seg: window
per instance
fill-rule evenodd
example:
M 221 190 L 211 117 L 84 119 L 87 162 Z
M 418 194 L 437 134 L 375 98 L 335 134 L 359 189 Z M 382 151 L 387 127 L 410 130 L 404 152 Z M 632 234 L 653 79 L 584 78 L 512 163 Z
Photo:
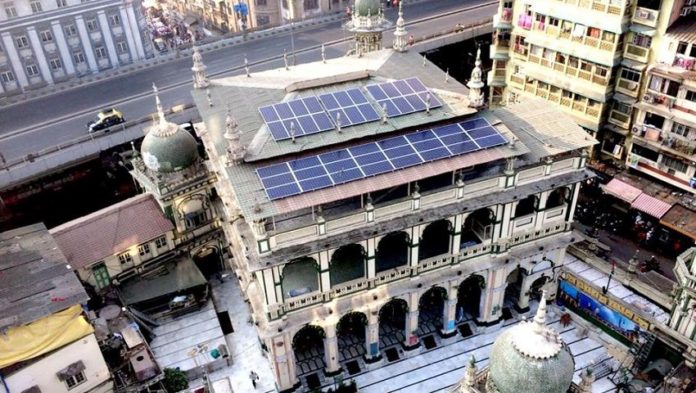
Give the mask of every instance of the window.
M 696 91 L 691 90 L 687 90 L 686 92 L 685 99 L 694 102 L 696 102 Z
M 696 57 L 696 44 L 692 44 L 691 47 L 689 54 L 690 57 Z
M 645 48 L 649 48 L 651 44 L 652 38 L 646 35 L 638 34 L 633 34 L 633 36 L 632 43 L 637 46 Z
M 662 164 L 669 168 L 679 172 L 685 173 L 687 171 L 688 165 L 681 161 L 671 157 L 666 156 L 662 156 Z
M 110 277 L 107 269 L 104 263 L 100 263 L 92 269 L 92 273 L 95 279 L 97 289 L 102 289 L 110 285 Z
M 39 75 L 38 67 L 34 64 L 30 64 L 26 66 L 25 67 L 26 71 L 28 76 L 35 76 Z
M 56 0 L 57 6 L 59 8 L 66 7 L 67 5 L 67 0 Z
M 39 33 L 42 42 L 49 42 L 53 41 L 53 38 L 51 32 L 48 30 L 44 30 Z
M 613 111 L 614 110 L 623 114 L 630 115 L 632 110 L 632 106 L 629 104 L 623 103 L 619 101 L 614 101 L 613 107 Z
M 60 59 L 55 58 L 57 59 L 51 59 L 49 62 L 51 69 L 55 71 L 62 69 L 62 64 L 60 60 Z
M 98 27 L 98 25 L 96 19 L 91 19 L 86 21 L 87 30 L 90 32 L 94 32 L 97 31 Z
M 693 130 L 689 127 L 685 125 L 678 123 L 674 122 L 672 127 L 671 132 L 675 134 L 679 135 L 683 137 L 688 138 L 689 133 Z
M 650 149 L 641 146 L 636 143 L 633 143 L 631 149 L 632 153 L 647 159 L 651 161 L 656 162 L 658 158 L 659 154 L 656 152 Z
M 150 253 L 150 248 L 149 244 L 143 244 L 138 247 L 139 254 L 140 256 L 144 256 Z
M 4 7 L 7 18 L 12 18 L 17 16 L 17 13 L 13 2 L 8 2 L 10 3 L 4 3 Z
M 688 42 L 680 41 L 678 44 L 677 51 L 675 51 L 679 54 L 686 54 L 688 46 Z
M 99 59 L 105 59 L 107 56 L 105 48 L 102 46 L 95 48 L 96 57 Z
M 126 42 L 124 41 L 119 41 L 121 42 L 117 42 L 116 47 L 118 53 L 126 53 L 128 48 Z
M 658 129 L 662 129 L 665 119 L 664 117 L 650 112 L 647 112 L 645 116 L 644 123 L 644 124 L 653 126 L 653 127 Z
M 84 382 L 86 378 L 83 371 L 80 371 L 74 375 L 69 377 L 65 379 L 65 382 L 69 390 Z
M 12 71 L 6 71 L 1 73 L 0 72 L 0 77 L 3 83 L 13 82 L 15 79 L 13 74 Z
M 109 24 L 112 26 L 120 26 L 120 17 L 118 14 L 114 14 L 109 16 Z
M 557 28 L 560 24 L 560 20 L 556 18 L 552 17 L 549 17 L 549 22 L 547 23 L 551 26 L 556 26 Z
M 29 46 L 29 42 L 26 36 L 23 35 L 15 37 L 15 41 L 18 48 L 24 48 Z
M 132 257 L 129 252 L 126 252 L 118 255 L 119 262 L 123 265 L 123 264 L 132 263 Z
M 281 4 L 282 8 L 287 9 L 288 9 L 288 1 L 286 0 L 281 0 Z
M 267 15 L 257 15 L 257 24 L 258 26 L 262 26 L 270 24 L 270 17 Z
M 161 236 L 155 240 L 155 242 L 157 249 L 163 248 L 163 247 L 167 246 L 167 240 L 165 236 Z
M 83 52 L 80 51 L 78 52 L 73 53 L 73 61 L 77 64 L 85 63 L 85 58 Z
M 267 6 L 267 0 L 255 0 L 255 4 L 258 6 Z
M 207 219 L 206 214 L 204 210 L 200 210 L 195 212 L 185 215 L 185 222 L 187 229 L 195 228 L 205 223 Z
M 42 6 L 40 1 L 31 1 L 30 6 L 31 4 L 32 13 L 37 13 L 42 11 Z
M 602 77 L 606 77 L 608 75 L 609 69 L 606 67 L 595 65 L 595 74 Z
M 65 33 L 67 37 L 71 37 L 76 35 L 77 33 L 77 31 L 75 25 L 71 24 L 70 25 L 66 25 L 64 28 Z
M 638 82 L 640 81 L 641 73 L 627 68 L 622 68 L 621 73 L 621 79 L 625 79 L 634 82 Z
M 318 0 L 304 0 L 303 4 L 305 10 L 317 9 L 318 7 Z

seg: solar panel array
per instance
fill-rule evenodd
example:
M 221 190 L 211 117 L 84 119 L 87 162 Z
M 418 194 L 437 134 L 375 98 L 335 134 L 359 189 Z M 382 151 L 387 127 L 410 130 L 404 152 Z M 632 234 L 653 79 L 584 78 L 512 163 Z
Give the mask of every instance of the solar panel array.
M 318 97 L 328 112 L 331 118 L 338 127 L 339 120 L 342 127 L 360 124 L 379 120 L 380 116 L 370 103 L 362 92 L 357 87 L 349 90 L 323 94 Z
M 308 97 L 258 108 L 261 114 L 275 140 L 281 140 L 299 136 L 312 134 L 333 129 L 334 125 L 316 97 Z
M 419 79 L 414 77 L 408 79 L 366 86 L 372 96 L 378 103 L 380 108 L 376 110 L 359 88 L 322 94 L 318 97 L 308 97 L 261 107 L 259 111 L 271 134 L 276 141 L 313 134 L 334 129 L 340 121 L 341 127 L 345 127 L 379 120 L 384 107 L 389 118 L 415 112 L 426 110 L 426 102 L 430 102 L 430 109 L 442 106 L 441 102 L 429 92 Z
M 436 160 L 455 156 L 508 143 L 505 139 L 485 118 L 475 118 L 469 120 L 386 139 L 268 166 L 256 170 L 270 200 L 275 200 L 364 178 Z
M 419 79 L 414 77 L 408 79 L 365 86 L 369 93 L 377 102 L 381 108 L 386 108 L 387 117 L 394 117 L 426 110 L 428 102 L 430 109 L 441 107 L 442 103 L 432 94 L 430 94 L 428 90 Z

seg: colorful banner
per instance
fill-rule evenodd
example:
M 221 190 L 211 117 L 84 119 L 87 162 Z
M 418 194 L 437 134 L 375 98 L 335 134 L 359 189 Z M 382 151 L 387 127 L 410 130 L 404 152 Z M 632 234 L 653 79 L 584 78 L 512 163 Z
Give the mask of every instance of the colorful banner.
M 633 341 L 641 329 L 647 330 L 649 326 L 649 322 L 636 314 L 622 304 L 604 295 L 598 290 L 581 280 L 577 279 L 571 275 L 566 274 L 566 277 L 560 281 L 559 288 L 559 295 L 557 299 L 558 303 L 569 308 L 574 311 L 588 316 L 603 324 L 627 339 Z

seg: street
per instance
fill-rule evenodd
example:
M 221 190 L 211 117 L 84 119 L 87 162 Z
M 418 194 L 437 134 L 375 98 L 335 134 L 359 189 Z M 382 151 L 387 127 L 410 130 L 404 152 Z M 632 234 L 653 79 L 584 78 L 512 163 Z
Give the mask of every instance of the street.
M 0 109 L 0 152 L 10 161 L 86 134 L 86 123 L 93 118 L 100 109 L 118 107 L 129 120 L 141 118 L 153 112 L 154 102 L 151 96 L 151 87 L 153 82 L 157 84 L 165 108 L 190 103 L 191 58 L 187 56 L 177 60 L 92 84 L 83 88 L 73 89 Z M 282 54 L 284 50 L 290 51 L 291 38 L 297 51 L 297 63 L 315 61 L 320 58 L 319 47 L 322 43 L 340 41 L 348 37 L 338 22 L 295 30 L 294 37 L 289 34 L 276 35 L 202 53 L 209 75 L 220 76 L 239 74 L 245 57 L 250 61 L 252 72 L 279 67 L 283 65 Z M 492 16 L 497 4 L 478 0 L 467 2 L 464 8 L 459 0 L 442 0 L 435 2 L 425 2 L 403 7 L 409 33 L 419 37 L 441 31 L 443 27 L 469 23 Z M 326 47 L 326 56 L 330 58 L 344 55 L 349 49 L 350 42 L 340 42 Z M 418 19 L 431 17 L 446 13 L 435 22 L 409 24 Z M 466 12 L 452 14 L 452 12 L 481 4 L 489 4 Z M 394 8 L 386 11 L 393 22 L 396 18 Z M 392 36 L 389 30 L 385 35 L 385 43 L 391 44 Z

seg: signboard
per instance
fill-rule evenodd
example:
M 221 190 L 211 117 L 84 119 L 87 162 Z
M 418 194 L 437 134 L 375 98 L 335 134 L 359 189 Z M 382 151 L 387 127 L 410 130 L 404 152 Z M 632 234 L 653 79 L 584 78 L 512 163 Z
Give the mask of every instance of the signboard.
M 634 340 L 640 330 L 647 330 L 650 324 L 647 320 L 637 314 L 620 302 L 607 296 L 586 282 L 566 273 L 565 279 L 560 280 L 558 302 L 574 311 L 588 316 L 618 333 L 630 341 Z

